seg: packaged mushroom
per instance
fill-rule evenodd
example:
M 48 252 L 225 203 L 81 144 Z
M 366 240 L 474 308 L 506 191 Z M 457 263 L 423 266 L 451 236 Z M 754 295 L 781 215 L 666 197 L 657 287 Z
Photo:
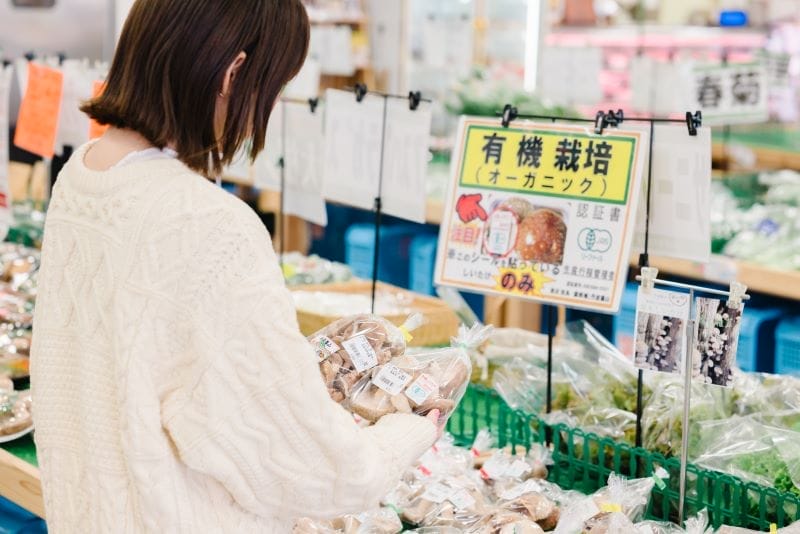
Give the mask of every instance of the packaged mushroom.
M 491 328 L 479 325 L 470 329 L 462 328 L 458 337 L 453 340 L 453 347 L 428 353 L 402 356 L 374 368 L 354 389 L 348 405 L 350 410 L 365 419 L 373 422 L 390 413 L 412 413 L 424 415 L 437 408 L 441 413 L 439 423 L 443 426 L 465 393 L 471 372 L 471 362 L 464 347 L 474 343 L 479 344 Z
M 317 354 L 323 379 L 333 400 L 342 404 L 349 399 L 355 385 L 374 368 L 389 363 L 392 359 L 404 354 L 407 340 L 410 336 L 410 331 L 421 325 L 422 315 L 413 314 L 403 326 L 397 327 L 385 319 L 374 315 L 364 314 L 340 319 L 308 338 Z
M 548 472 L 547 465 L 552 463 L 550 450 L 539 444 L 534 444 L 529 451 L 520 446 L 495 450 L 483 463 L 479 470 L 480 476 L 486 483 L 499 489 L 509 485 L 525 481 L 529 479 L 547 479 Z
M 30 391 L 15 392 L 9 389 L 4 389 L 0 391 L 0 442 L 7 441 L 21 436 L 31 431 L 33 427 L 31 409 L 32 405 Z
M 535 523 L 545 531 L 553 530 L 557 526 L 560 516 L 560 509 L 557 503 L 545 496 L 534 479 L 505 492 L 497 503 L 501 509 L 521 515 L 526 519 Z
M 399 534 L 403 529 L 402 522 L 395 511 L 389 508 L 382 508 L 374 511 L 355 515 L 349 515 L 329 521 L 316 521 L 306 518 L 298 520 L 294 527 L 292 534 Z
M 436 526 L 453 527 L 464 529 L 472 527 L 482 520 L 489 510 L 488 503 L 477 481 L 465 475 L 454 477 L 447 477 L 428 481 L 419 487 L 416 492 L 409 496 L 407 502 L 401 503 L 402 519 L 411 525 L 432 527 Z
M 535 522 L 521 514 L 506 510 L 500 509 L 488 516 L 477 526 L 468 532 L 471 534 L 544 534 L 545 531 Z

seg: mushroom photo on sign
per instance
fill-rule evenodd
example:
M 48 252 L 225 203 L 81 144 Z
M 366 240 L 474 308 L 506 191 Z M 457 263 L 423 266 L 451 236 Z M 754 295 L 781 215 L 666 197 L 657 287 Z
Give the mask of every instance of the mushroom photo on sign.
M 692 368 L 693 378 L 708 384 L 731 387 L 733 379 L 732 367 L 735 363 L 741 319 L 742 310 L 731 307 L 718 299 L 700 298 L 696 299 L 697 320 L 695 325 L 694 340 L 692 355 Z
M 637 299 L 637 310 L 635 332 L 635 351 L 634 362 L 637 368 L 672 373 L 680 373 L 683 364 L 686 342 L 686 326 L 688 321 L 690 300 L 686 294 L 656 289 L 644 290 L 640 287 Z

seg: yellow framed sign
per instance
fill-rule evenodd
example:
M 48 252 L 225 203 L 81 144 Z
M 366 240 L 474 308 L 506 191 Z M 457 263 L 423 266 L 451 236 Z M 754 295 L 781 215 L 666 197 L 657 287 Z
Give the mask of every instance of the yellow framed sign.
M 597 136 L 592 128 L 568 124 L 516 122 L 506 129 L 497 120 L 463 117 L 460 123 L 440 234 L 435 283 L 471 291 L 519 297 L 554 304 L 606 312 L 617 311 L 626 279 L 647 140 L 645 131 L 608 130 Z

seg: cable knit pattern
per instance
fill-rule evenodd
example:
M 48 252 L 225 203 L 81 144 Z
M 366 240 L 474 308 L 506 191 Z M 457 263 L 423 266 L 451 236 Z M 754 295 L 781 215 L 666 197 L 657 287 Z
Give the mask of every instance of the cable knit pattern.
M 52 533 L 227 532 L 288 533 L 298 516 L 325 517 L 367 509 L 392 487 L 401 472 L 434 441 L 435 428 L 421 417 L 401 415 L 387 416 L 370 429 L 359 429 L 347 412 L 330 400 L 320 378 L 313 351 L 299 331 L 294 310 L 264 226 L 246 205 L 190 171 L 177 160 L 148 160 L 98 173 L 83 166 L 85 147 L 77 151 L 58 178 L 47 219 L 32 349 L 32 382 L 37 443 L 49 526 Z

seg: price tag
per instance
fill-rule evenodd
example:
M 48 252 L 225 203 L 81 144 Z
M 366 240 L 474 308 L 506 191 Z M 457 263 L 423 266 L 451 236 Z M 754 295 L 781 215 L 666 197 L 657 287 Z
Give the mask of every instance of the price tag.
M 493 456 L 486 461 L 480 471 L 482 478 L 487 479 L 499 479 L 505 475 L 509 467 L 507 462 L 502 456 Z
M 388 394 L 392 396 L 399 394 L 412 378 L 412 376 L 396 366 L 392 364 L 384 365 L 373 379 L 373 383 Z
M 607 513 L 621 513 L 622 509 L 621 505 L 617 503 L 603 503 L 600 507 L 600 511 Z
M 438 504 L 441 503 L 450 498 L 454 490 L 445 484 L 438 482 L 427 487 L 421 498 L 428 501 Z
M 516 486 L 511 489 L 504 491 L 501 495 L 502 500 L 514 500 L 528 493 L 541 492 L 541 486 L 536 480 L 528 480 L 524 483 Z
M 357 372 L 363 372 L 377 366 L 378 362 L 377 356 L 374 350 L 365 336 L 360 335 L 342 342 L 344 348 L 350 356 Z
M 426 374 L 421 374 L 409 387 L 405 392 L 406 396 L 412 401 L 418 405 L 423 404 L 434 392 L 438 390 L 438 385 L 431 377 Z
M 313 346 L 320 362 L 324 361 L 334 353 L 341 349 L 329 338 L 325 336 L 321 336 L 314 339 L 312 343 Z
M 461 489 L 450 495 L 447 499 L 459 510 L 464 510 L 474 506 L 476 502 L 474 498 L 467 490 Z

